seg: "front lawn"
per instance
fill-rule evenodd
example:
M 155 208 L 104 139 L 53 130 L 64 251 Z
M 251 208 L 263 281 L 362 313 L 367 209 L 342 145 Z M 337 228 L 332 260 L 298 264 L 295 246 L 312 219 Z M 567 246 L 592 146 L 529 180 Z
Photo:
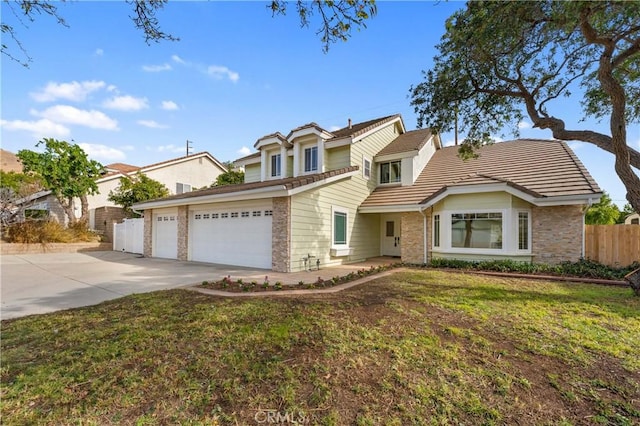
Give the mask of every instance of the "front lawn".
M 640 301 L 627 288 L 551 283 L 422 270 L 397 273 L 336 294 L 236 299 L 216 298 L 184 290 L 135 295 L 91 307 L 2 322 L 2 390 L 0 395 L 3 424 L 266 424 L 270 418 L 328 425 L 496 424 L 640 424 Z

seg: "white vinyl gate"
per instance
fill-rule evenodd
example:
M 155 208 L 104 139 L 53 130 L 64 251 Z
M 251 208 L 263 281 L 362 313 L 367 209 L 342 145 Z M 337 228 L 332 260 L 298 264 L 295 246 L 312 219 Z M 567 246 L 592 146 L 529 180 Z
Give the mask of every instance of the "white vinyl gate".
M 113 234 L 114 238 L 113 245 L 113 250 L 139 254 L 143 254 L 144 238 L 144 219 L 139 218 L 137 219 L 125 219 L 123 223 L 114 224 L 114 230 Z

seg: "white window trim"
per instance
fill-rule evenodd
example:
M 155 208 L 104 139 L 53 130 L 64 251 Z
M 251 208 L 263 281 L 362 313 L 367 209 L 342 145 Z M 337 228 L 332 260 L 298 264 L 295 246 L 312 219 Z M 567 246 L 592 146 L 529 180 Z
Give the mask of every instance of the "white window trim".
M 403 176 L 402 160 L 390 160 L 386 161 L 383 161 L 379 163 L 377 163 L 378 171 L 379 169 L 378 176 L 378 185 L 383 186 L 397 186 L 402 185 L 402 174 Z M 383 175 L 381 170 L 381 166 L 384 164 L 389 164 L 394 163 L 399 161 L 400 165 L 400 179 L 397 181 L 384 182 L 384 184 L 381 180 Z
M 368 156 L 363 155 L 362 164 L 362 175 L 364 179 L 368 180 L 371 178 L 373 162 L 372 162 L 371 158 L 367 157 Z M 366 171 L 365 162 L 369 162 L 369 176 L 366 175 Z
M 301 174 L 314 174 L 318 173 L 321 169 L 320 160 L 320 149 L 317 144 L 312 144 L 301 145 Z M 316 170 L 306 170 L 306 149 L 316 148 Z
M 493 255 L 507 256 L 526 255 L 530 255 L 532 243 L 531 221 L 531 211 L 527 209 L 509 208 L 503 209 L 469 209 L 441 210 L 433 213 L 433 219 L 436 215 L 440 215 L 440 246 L 436 247 L 433 243 L 433 234 L 432 237 L 432 251 L 439 253 L 464 254 Z M 451 214 L 464 214 L 466 213 L 502 213 L 502 237 L 503 245 L 501 249 L 479 248 L 461 248 L 451 247 Z M 518 250 L 518 212 L 527 212 L 529 215 L 529 248 L 526 250 Z
M 267 178 L 270 179 L 280 179 L 282 174 L 282 161 L 283 161 L 282 157 L 281 152 L 273 152 L 268 154 L 268 171 Z M 273 158 L 277 156 L 280 156 L 280 169 L 279 173 L 274 175 L 273 173 L 272 162 Z
M 350 254 L 349 241 L 350 234 L 349 231 L 349 211 L 347 208 L 340 206 L 332 206 L 331 211 L 331 256 L 345 256 Z M 345 232 L 346 244 L 335 244 L 334 240 L 335 234 L 335 213 L 341 213 L 346 215 L 346 228 Z
M 514 248 L 517 253 L 522 254 L 530 254 L 532 249 L 532 215 L 531 210 L 525 209 L 513 209 L 513 217 L 515 238 L 514 243 Z M 528 217 L 528 249 L 519 249 L 519 213 L 527 213 Z

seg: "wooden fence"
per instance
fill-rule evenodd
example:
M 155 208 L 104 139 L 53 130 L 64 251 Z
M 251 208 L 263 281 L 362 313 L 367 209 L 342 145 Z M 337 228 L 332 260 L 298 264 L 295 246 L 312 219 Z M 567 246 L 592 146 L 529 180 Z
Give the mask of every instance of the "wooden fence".
M 640 225 L 620 225 L 585 225 L 585 258 L 611 266 L 618 266 L 622 267 L 627 266 L 636 261 L 640 261 Z

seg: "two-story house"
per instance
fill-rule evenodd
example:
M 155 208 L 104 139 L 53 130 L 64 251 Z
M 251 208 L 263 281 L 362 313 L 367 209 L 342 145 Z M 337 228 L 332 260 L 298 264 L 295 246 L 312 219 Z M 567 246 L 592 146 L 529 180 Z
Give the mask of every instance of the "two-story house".
M 563 142 L 524 140 L 500 143 L 482 148 L 478 158 L 464 162 L 457 157 L 457 147 L 443 148 L 438 136 L 427 129 L 407 131 L 400 115 L 392 115 L 328 131 L 313 122 L 293 129 L 286 135 L 276 132 L 258 139 L 254 146 L 258 152 L 237 160 L 235 164 L 245 168 L 245 183 L 196 191 L 138 204 L 134 208 L 145 211 L 145 234 L 144 255 L 270 269 L 281 272 L 298 271 L 319 264 L 323 266 L 359 261 L 380 255 L 395 256 L 409 263 L 426 263 L 432 256 L 483 259 L 510 259 L 553 262 L 578 259 L 582 255 L 583 211 L 588 204 L 599 199 L 601 191 L 569 148 Z

